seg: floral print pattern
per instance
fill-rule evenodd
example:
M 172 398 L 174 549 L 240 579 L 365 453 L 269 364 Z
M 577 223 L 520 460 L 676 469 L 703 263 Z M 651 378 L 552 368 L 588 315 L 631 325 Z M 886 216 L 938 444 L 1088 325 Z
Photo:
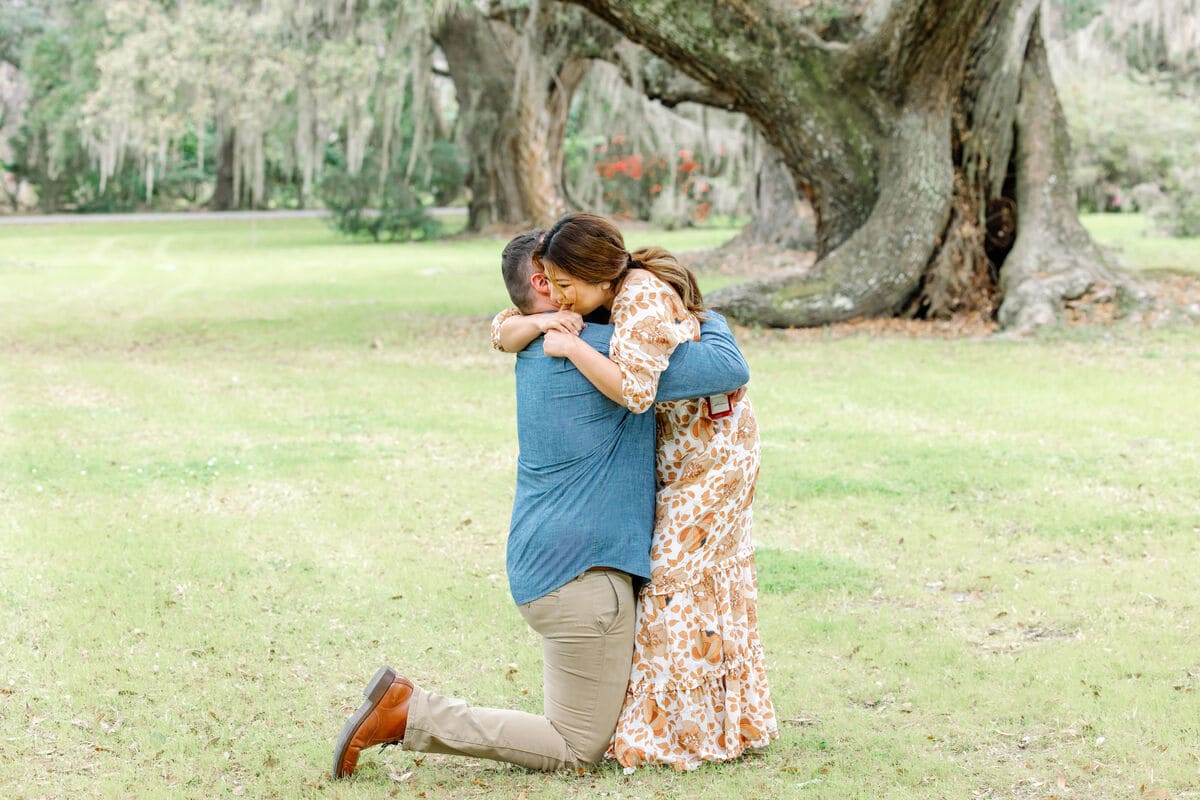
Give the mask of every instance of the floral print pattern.
M 521 315 L 521 311 L 515 307 L 510 307 L 496 314 L 492 322 L 490 330 L 491 342 L 493 350 L 504 352 L 501 343 L 501 330 L 503 322 L 511 317 Z

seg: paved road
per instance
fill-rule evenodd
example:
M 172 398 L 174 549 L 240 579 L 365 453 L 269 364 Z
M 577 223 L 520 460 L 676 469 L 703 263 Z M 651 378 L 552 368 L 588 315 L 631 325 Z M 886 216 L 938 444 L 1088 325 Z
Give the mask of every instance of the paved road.
M 328 215 L 328 211 L 316 209 L 310 210 L 246 211 L 203 212 L 86 214 L 0 215 L 0 225 L 92 223 L 155 222 L 252 220 L 257 219 L 298 219 L 321 218 Z M 444 217 L 465 214 L 466 208 L 435 207 L 427 210 L 433 217 Z

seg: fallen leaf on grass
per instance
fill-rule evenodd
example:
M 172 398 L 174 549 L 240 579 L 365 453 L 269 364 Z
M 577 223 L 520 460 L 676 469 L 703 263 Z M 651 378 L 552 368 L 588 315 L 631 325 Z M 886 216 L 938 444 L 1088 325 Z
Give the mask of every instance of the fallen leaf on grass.
M 1165 789 L 1154 789 L 1147 791 L 1144 786 L 1141 787 L 1143 800 L 1169 800 L 1169 792 Z
M 399 773 L 393 770 L 389 769 L 388 778 L 398 783 L 402 783 L 410 779 L 414 774 L 412 770 L 405 771 L 404 773 Z
M 799 716 L 781 721 L 786 725 L 807 726 L 816 725 L 819 721 L 815 718 Z

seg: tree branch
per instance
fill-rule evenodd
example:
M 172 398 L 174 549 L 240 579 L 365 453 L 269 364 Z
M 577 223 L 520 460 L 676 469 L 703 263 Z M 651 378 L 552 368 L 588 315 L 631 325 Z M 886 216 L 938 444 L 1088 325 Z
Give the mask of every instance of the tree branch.
M 831 48 L 813 36 L 806 36 L 792 18 L 779 12 L 772 4 L 750 0 L 730 0 L 708 4 L 682 4 L 674 0 L 569 0 L 592 11 L 630 39 L 643 46 L 694 79 L 731 99 L 735 108 L 755 116 L 779 90 L 781 82 L 817 80 L 829 75 Z M 779 68 L 784 63 L 790 67 L 781 76 Z M 791 67 L 801 54 L 799 68 Z M 772 58 L 786 53 L 788 58 Z
M 1011 4 L 1014 0 L 897 0 L 877 32 L 858 41 L 852 46 L 849 62 L 855 65 L 850 72 L 891 96 L 898 107 L 913 102 L 930 107 L 942 107 L 951 100 L 948 95 L 914 96 L 908 87 L 925 87 L 931 85 L 953 86 L 955 82 L 934 80 L 938 75 L 961 72 L 969 45 L 978 29 Z M 886 76 L 886 85 L 879 84 L 879 76 Z
M 684 102 L 692 102 L 728 110 L 734 110 L 733 99 L 727 94 L 716 90 L 690 77 L 643 48 L 626 39 L 622 39 L 607 54 L 605 59 L 617 65 L 626 83 L 649 98 L 658 101 L 670 109 Z
M 592 11 L 629 38 L 731 102 L 723 107 L 747 114 L 767 141 L 778 150 L 798 188 L 816 208 L 820 220 L 818 246 L 823 254 L 842 242 L 865 220 L 875 200 L 876 142 L 889 134 L 878 113 L 879 104 L 868 87 L 851 90 L 842 66 L 849 51 L 821 40 L 796 14 L 778 7 L 774 0 L 719 0 L 705 4 L 680 3 L 675 0 L 569 0 Z M 846 192 L 847 184 L 858 189 Z

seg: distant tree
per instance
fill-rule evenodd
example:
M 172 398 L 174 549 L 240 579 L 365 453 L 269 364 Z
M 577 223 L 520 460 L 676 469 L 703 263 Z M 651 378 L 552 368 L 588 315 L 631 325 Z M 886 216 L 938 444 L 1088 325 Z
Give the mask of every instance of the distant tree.
M 40 2 L 25 2 L 21 0 L 13 0 L 8 4 L 0 5 L 0 204 L 15 208 L 21 203 L 22 184 L 11 170 L 17 166 L 13 161 L 13 149 L 10 143 L 22 118 L 28 92 L 28 82 L 20 71 L 20 65 L 28 49 L 26 45 L 41 33 L 47 23 L 45 11 Z
M 22 4 L 6 9 L 9 52 L 15 59 L 28 92 L 19 130 L 11 143 L 14 151 L 12 170 L 37 188 L 40 204 L 51 209 L 69 206 L 99 208 L 123 207 L 130 199 L 132 171 L 125 171 L 109 192 L 100 192 L 79 124 L 80 107 L 96 83 L 95 59 L 103 44 L 103 13 L 94 3 L 48 1 L 40 4 Z
M 229 0 L 165 4 L 149 0 L 105 0 L 105 25 L 111 44 L 97 58 L 97 84 L 84 105 L 81 124 L 104 179 L 132 156 L 144 177 L 147 202 L 164 170 L 186 150 L 194 156 L 197 172 L 213 168 L 213 208 L 258 207 L 268 203 L 272 181 L 295 190 L 294 202 L 302 207 L 312 200 L 322 173 L 329 161 L 356 177 L 372 152 L 371 164 L 384 171 L 373 176 L 377 180 L 431 181 L 425 156 L 438 139 L 431 134 L 429 53 L 431 49 L 425 4 L 416 0 L 379 0 L 369 3 L 336 3 L 278 0 L 246 3 Z M 394 156 L 405 148 L 403 163 Z
M 612 46 L 619 37 L 610 28 L 584 12 L 552 3 L 521 5 L 492 11 L 471 3 L 452 4 L 436 21 L 432 36 L 444 54 L 458 99 L 457 135 L 468 160 L 467 179 L 470 191 L 468 228 L 477 231 L 497 222 L 548 225 L 568 208 L 563 185 L 563 143 L 572 100 L 588 69 L 588 58 Z
M 571 205 L 624 218 L 643 220 L 668 228 L 697 223 L 711 214 L 744 213 L 748 206 L 745 185 L 756 160 L 755 142 L 744 116 L 713 109 L 702 87 L 625 39 L 599 60 L 594 60 L 580 89 L 568 123 L 569 136 L 566 183 Z
M 462 2 L 448 5 L 434 23 L 433 36 L 448 64 L 458 100 L 457 137 L 468 159 L 469 228 L 476 231 L 495 223 L 547 224 L 571 207 L 650 217 L 643 206 L 654 205 L 654 220 L 669 225 L 691 216 L 685 208 L 705 203 L 669 204 L 670 192 L 638 198 L 638 209 L 624 208 L 602 179 L 579 171 L 582 162 L 599 169 L 603 153 L 573 154 L 574 172 L 568 181 L 564 143 L 570 129 L 576 148 L 584 138 L 597 148 L 615 138 L 631 157 L 666 161 L 673 169 L 676 151 L 704 142 L 717 150 L 736 138 L 739 149 L 744 137 L 721 122 L 708 128 L 704 109 L 679 117 L 663 109 L 686 103 L 723 104 L 725 100 L 627 40 L 600 19 L 557 2 L 530 3 Z M 740 163 L 741 152 L 727 154 L 719 158 Z M 661 101 L 661 105 L 646 104 L 646 98 Z M 623 164 L 616 156 L 607 161 Z
M 0 60 L 15 65 L 19 65 L 26 50 L 26 43 L 44 30 L 48 23 L 46 5 L 40 0 L 9 0 L 0 7 Z
M 1075 182 L 1084 205 L 1097 209 L 1126 211 L 1135 209 L 1147 214 L 1161 233 L 1178 236 L 1200 236 L 1200 151 L 1197 121 L 1200 96 L 1200 8 L 1194 0 L 1087 0 L 1088 14 L 1080 14 L 1076 6 L 1085 0 L 1055 0 L 1060 35 L 1054 66 L 1070 111 L 1073 138 L 1077 145 Z

